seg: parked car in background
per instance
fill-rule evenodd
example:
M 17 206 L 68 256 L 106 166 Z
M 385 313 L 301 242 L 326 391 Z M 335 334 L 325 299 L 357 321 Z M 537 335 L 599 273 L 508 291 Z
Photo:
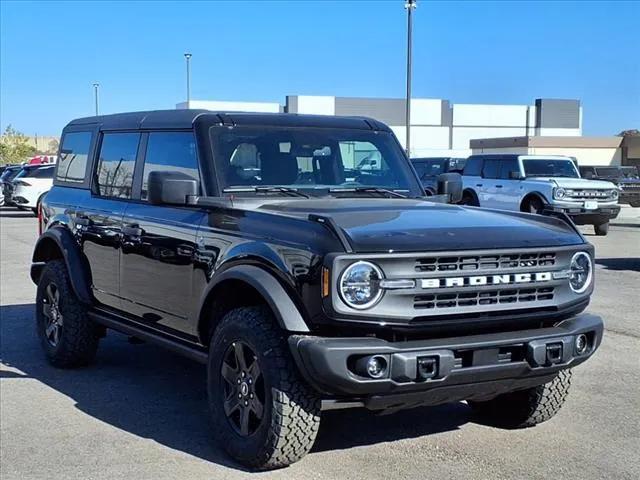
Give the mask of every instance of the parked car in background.
M 11 195 L 13 190 L 13 186 L 12 181 L 19 173 L 23 167 L 20 165 L 13 165 L 5 167 L 0 177 L 0 190 L 1 190 L 3 199 L 1 205 L 12 205 L 11 200 Z
M 37 210 L 41 201 L 44 196 L 51 188 L 53 184 L 54 165 L 39 166 L 25 166 L 12 181 L 13 185 L 13 190 L 11 196 L 11 202 L 19 208 L 23 209 L 30 208 L 37 216 Z
M 427 195 L 435 195 L 437 188 L 437 176 L 443 173 L 461 173 L 466 162 L 466 158 L 448 157 L 422 157 L 420 158 L 412 158 L 411 161 L 426 191 Z
M 548 210 L 567 214 L 578 225 L 592 224 L 597 235 L 606 235 L 608 231 L 609 221 L 618 215 L 620 208 L 618 204 L 619 191 L 616 185 L 607 181 L 581 179 L 574 160 L 565 156 L 545 156 L 506 154 L 481 154 L 469 156 L 463 172 L 463 204 L 499 209 L 536 213 Z
M 634 207 L 640 207 L 640 173 L 636 167 L 632 166 L 581 166 L 579 169 L 582 177 L 586 179 L 596 179 L 609 181 L 617 185 L 620 190 L 619 201 L 620 204 L 628 204 Z

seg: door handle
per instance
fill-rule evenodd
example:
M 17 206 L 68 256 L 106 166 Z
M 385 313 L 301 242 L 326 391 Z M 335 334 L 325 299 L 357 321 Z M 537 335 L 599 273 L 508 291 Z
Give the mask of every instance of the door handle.
M 481 187 L 484 185 L 482 184 L 476 184 L 476 187 Z
M 122 231 L 123 235 L 129 236 L 132 237 L 139 237 L 143 235 L 144 234 L 144 230 L 137 225 L 127 225 L 129 226 L 124 226 L 122 227 Z
M 503 185 L 497 185 L 494 187 L 499 188 L 503 188 Z

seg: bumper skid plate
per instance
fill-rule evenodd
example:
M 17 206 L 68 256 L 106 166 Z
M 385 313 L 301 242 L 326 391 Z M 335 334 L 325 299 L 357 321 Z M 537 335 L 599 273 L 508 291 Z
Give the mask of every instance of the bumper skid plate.
M 326 338 L 307 336 L 292 336 L 289 340 L 291 351 L 302 374 L 311 385 L 325 396 L 347 400 L 360 399 L 368 408 L 384 408 L 387 403 L 402 403 L 409 398 L 418 399 L 423 403 L 439 403 L 483 396 L 545 383 L 561 370 L 574 367 L 589 358 L 599 346 L 602 338 L 603 324 L 600 317 L 589 314 L 581 314 L 549 328 L 440 339 L 399 342 L 390 342 L 372 337 L 354 338 Z M 383 378 L 368 378 L 366 373 L 354 368 L 359 359 L 375 356 L 383 356 L 389 366 Z M 586 342 L 586 348 L 577 349 L 579 335 L 582 343 Z M 425 394 L 433 397 L 431 401 L 424 398 Z

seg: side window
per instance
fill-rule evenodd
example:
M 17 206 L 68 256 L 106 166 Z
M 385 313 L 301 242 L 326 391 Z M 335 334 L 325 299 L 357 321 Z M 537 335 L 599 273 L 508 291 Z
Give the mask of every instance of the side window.
M 149 134 L 145 159 L 141 196 L 142 200 L 146 200 L 148 195 L 148 180 L 150 172 L 155 171 L 173 171 L 183 173 L 199 181 L 200 179 L 196 149 L 196 144 L 194 136 L 192 132 L 153 132 Z
M 77 183 L 84 183 L 89 152 L 92 136 L 92 132 L 71 132 L 65 134 L 62 143 L 56 174 L 56 180 L 64 182 Z
M 512 159 L 501 160 L 500 163 L 501 164 L 499 177 L 502 179 L 510 179 L 510 172 L 519 172 L 519 165 L 517 159 L 514 158 Z
M 463 171 L 463 175 L 468 176 L 480 176 L 482 171 L 483 161 L 482 157 L 469 157 Z
M 495 179 L 499 178 L 499 174 L 500 160 L 489 159 L 484 161 L 484 166 L 482 172 L 482 177 L 489 179 Z
M 131 198 L 133 176 L 136 157 L 140 137 L 140 133 L 107 133 L 103 135 L 96 175 L 97 194 L 104 196 L 118 198 Z

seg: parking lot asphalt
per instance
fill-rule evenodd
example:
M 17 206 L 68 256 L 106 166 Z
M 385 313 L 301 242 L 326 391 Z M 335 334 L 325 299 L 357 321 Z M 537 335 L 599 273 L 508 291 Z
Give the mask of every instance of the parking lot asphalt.
M 212 442 L 206 402 L 204 367 L 149 344 L 133 345 L 125 337 L 111 332 L 102 342 L 94 365 L 78 370 L 57 370 L 46 364 L 35 337 L 33 316 L 35 289 L 28 276 L 30 257 L 37 234 L 35 218 L 29 214 L 6 208 L 0 209 L 0 479 L 227 479 L 250 478 L 340 479 L 381 478 L 415 479 L 438 478 L 473 479 L 527 478 L 640 479 L 640 316 L 637 302 L 640 285 L 640 228 L 633 226 L 612 226 L 608 237 L 587 236 L 597 247 L 596 291 L 589 310 L 606 318 L 604 342 L 594 358 L 574 371 L 572 390 L 562 411 L 551 421 L 527 430 L 502 430 L 475 423 L 465 403 L 409 410 L 386 416 L 355 410 L 324 412 L 319 436 L 313 451 L 299 463 L 281 471 L 255 474 L 247 472 L 233 462 Z

